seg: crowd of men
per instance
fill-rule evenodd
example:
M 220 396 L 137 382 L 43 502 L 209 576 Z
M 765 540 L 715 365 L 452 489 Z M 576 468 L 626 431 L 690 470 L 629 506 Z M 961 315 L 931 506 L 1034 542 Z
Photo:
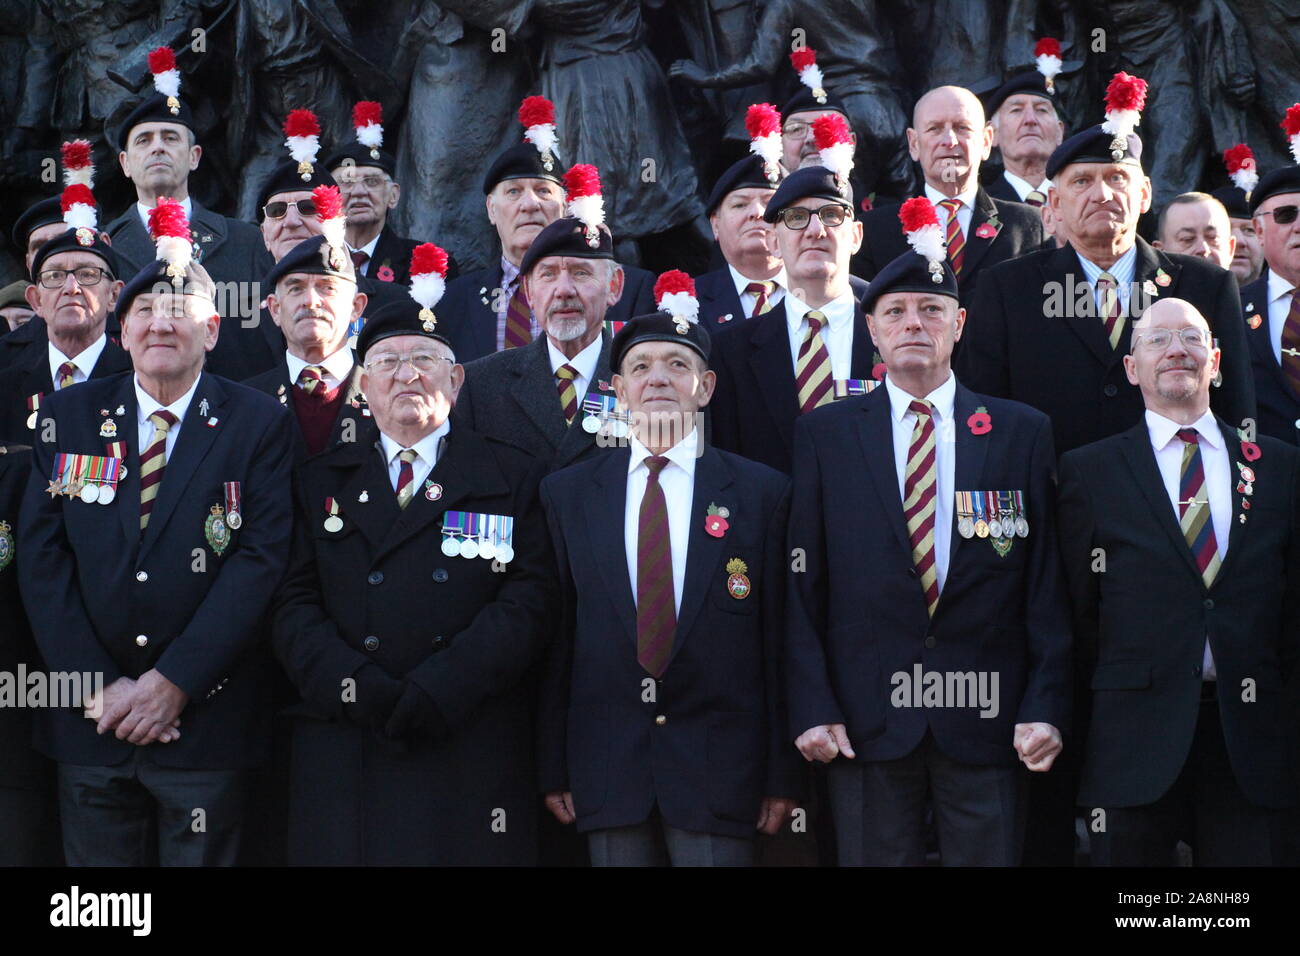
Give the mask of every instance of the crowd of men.
M 604 223 L 595 169 L 559 162 L 534 122 L 517 145 L 484 163 L 485 213 L 500 237 L 500 264 L 460 275 L 444 249 L 394 234 L 386 216 L 401 200 L 392 157 L 363 135 L 320 162 L 307 118 L 286 122 L 291 154 L 260 186 L 257 226 L 194 203 L 186 185 L 201 159 L 188 103 L 163 84 L 128 116 L 115 144 L 138 203 L 99 229 L 84 148 L 64 147 L 67 191 L 33 206 L 12 227 L 31 280 L 0 297 L 0 559 L 0 672 L 91 677 L 76 698 L 31 702 L 28 682 L 0 687 L 0 863 L 90 865 L 756 865 L 1071 865 L 1171 865 L 1188 847 L 1197 866 L 1300 863 L 1300 215 L 1300 165 L 1277 168 L 1218 195 L 1186 193 L 1158 212 L 1158 242 L 1137 235 L 1152 201 L 1133 104 L 1066 123 L 1047 74 L 1028 68 L 985 99 L 946 85 L 916 102 L 905 142 L 925 186 L 905 203 L 868 209 L 853 192 L 850 112 L 815 77 L 781 110 L 756 105 L 755 151 L 722 174 L 705 202 L 719 261 L 713 272 L 656 276 L 615 261 L 618 222 Z M 1005 171 L 983 186 L 980 169 L 997 148 Z

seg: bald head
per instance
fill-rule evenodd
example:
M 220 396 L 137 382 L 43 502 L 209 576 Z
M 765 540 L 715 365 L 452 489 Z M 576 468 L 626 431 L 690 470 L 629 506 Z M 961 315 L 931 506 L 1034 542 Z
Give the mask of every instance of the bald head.
M 1208 322 L 1195 306 L 1186 300 L 1174 297 L 1156 300 L 1144 310 L 1133 325 L 1134 338 L 1145 329 L 1160 327 L 1179 328 L 1191 325 L 1196 325 L 1209 332 Z
M 1147 409 L 1181 424 L 1191 424 L 1209 408 L 1209 392 L 1212 381 L 1219 371 L 1220 353 L 1212 344 L 1211 331 L 1205 318 L 1192 304 L 1182 299 L 1170 298 L 1156 301 L 1144 311 L 1133 327 L 1130 354 L 1123 358 L 1129 382 L 1140 387 Z
M 980 164 L 990 156 L 994 132 L 986 124 L 982 104 L 968 89 L 952 86 L 943 86 L 929 91 L 918 100 L 913 112 L 913 125 L 907 131 L 910 156 L 921 165 L 928 185 L 947 196 L 956 196 L 976 185 Z

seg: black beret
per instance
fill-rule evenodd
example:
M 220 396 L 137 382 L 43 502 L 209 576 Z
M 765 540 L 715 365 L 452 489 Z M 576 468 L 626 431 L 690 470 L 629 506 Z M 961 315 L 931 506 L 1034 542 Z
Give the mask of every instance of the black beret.
M 786 177 L 769 201 L 764 216 L 765 222 L 774 223 L 783 209 L 802 199 L 817 198 L 840 201 L 853 208 L 853 191 L 851 183 L 841 183 L 829 169 L 823 166 L 810 166 L 799 169 Z
M 780 114 L 786 120 L 792 113 L 811 111 L 833 111 L 841 113 L 847 118 L 848 112 L 842 101 L 825 89 L 825 102 L 818 102 L 810 88 L 801 84 L 799 90 L 781 107 Z
M 1292 164 L 1275 169 L 1263 174 L 1250 196 L 1250 209 L 1252 216 L 1265 200 L 1275 195 L 1294 193 L 1300 193 L 1300 165 Z
M 63 217 L 60 197 L 51 197 L 39 201 L 27 209 L 18 217 L 11 230 L 11 236 L 14 245 L 21 254 L 25 255 L 31 233 L 44 226 L 63 222 Z
M 440 328 L 435 314 L 434 321 L 426 325 L 426 320 L 421 316 L 422 308 L 416 301 L 408 296 L 385 304 L 368 317 L 358 336 L 356 349 L 358 362 L 362 365 L 371 346 L 385 338 L 406 335 L 419 335 L 442 343 L 452 348 L 451 342 Z
M 520 274 L 527 275 L 541 258 L 552 256 L 562 256 L 593 259 L 614 259 L 612 235 L 606 227 L 600 228 L 598 245 L 592 246 L 588 241 L 585 225 L 577 218 L 564 217 L 551 222 L 533 240 L 520 265 Z
M 318 162 L 313 165 L 313 172 L 307 180 L 298 172 L 298 162 L 291 160 L 286 160 L 275 168 L 265 181 L 258 198 L 258 212 L 259 222 L 263 215 L 262 209 L 273 195 L 301 191 L 310 191 L 321 185 L 333 186 L 337 185 L 325 164 Z
M 563 172 L 557 159 L 552 156 L 550 169 L 546 167 L 541 152 L 531 143 L 526 141 L 509 148 L 498 155 L 489 168 L 483 180 L 483 192 L 486 196 L 502 181 L 510 179 L 529 178 L 550 180 L 563 186 Z
M 864 312 L 871 313 L 880 296 L 893 292 L 912 292 L 945 295 L 959 301 L 958 283 L 956 276 L 946 258 L 942 263 L 942 280 L 936 283 L 929 259 L 910 249 L 909 251 L 897 257 L 887 264 L 871 281 L 861 303 Z
M 1211 192 L 1212 196 L 1223 204 L 1230 218 L 1237 219 L 1251 219 L 1253 214 L 1251 207 L 1244 190 L 1234 185 L 1222 187 Z
M 167 103 L 167 97 L 158 92 L 138 104 L 120 125 L 118 136 L 118 149 L 125 152 L 131 130 L 137 125 L 148 122 L 165 122 L 184 126 L 195 134 L 195 125 L 190 107 L 182 100 L 178 100 L 178 105 L 174 113 Z
M 378 167 L 391 177 L 395 176 L 396 162 L 393 155 L 381 149 L 368 147 L 356 142 L 337 150 L 327 159 L 326 168 L 332 172 L 349 162 L 359 167 Z
M 1120 163 L 1141 166 L 1142 142 L 1136 134 L 1129 134 L 1123 154 L 1119 159 L 1114 158 L 1111 146 L 1114 137 L 1098 124 L 1071 136 L 1053 151 L 1046 166 L 1046 177 L 1053 180 L 1064 167 L 1076 163 L 1096 163 L 1105 164 Z
M 713 187 L 706 204 L 706 215 L 712 215 L 728 194 L 739 189 L 750 188 L 776 189 L 780 176 L 779 169 L 776 183 L 768 180 L 765 170 L 765 164 L 760 156 L 752 155 L 735 163 L 724 172 Z
M 99 230 L 85 227 L 74 229 L 70 228 L 41 245 L 34 255 L 30 275 L 33 282 L 40 271 L 43 264 L 50 256 L 63 252 L 76 251 L 91 253 L 103 259 L 110 275 L 114 278 L 118 278 L 119 264 L 117 258 Z
M 128 314 L 131 304 L 138 295 L 152 291 L 159 286 L 166 287 L 168 291 L 176 291 L 175 280 L 167 274 L 168 263 L 160 259 L 148 264 L 131 278 L 125 285 L 116 303 L 115 312 L 120 322 L 122 318 Z M 185 294 L 189 294 L 203 287 L 195 284 L 192 279 L 187 278 L 185 282 Z M 192 266 L 202 267 L 195 261 Z
M 1048 88 L 1045 76 L 1035 69 L 1018 72 L 1012 76 L 988 97 L 986 105 L 986 113 L 990 118 L 1010 96 L 1023 93 L 1034 94 L 1056 104 L 1055 89 Z
M 612 340 L 610 355 L 610 368 L 619 373 L 623 357 L 635 345 L 646 342 L 665 342 L 682 344 L 694 350 L 708 363 L 711 337 L 699 322 L 689 322 L 664 311 L 659 311 L 634 317 L 624 323 Z
M 279 281 L 287 275 L 295 273 L 332 276 L 356 283 L 357 279 L 353 263 L 347 248 L 328 247 L 324 235 L 316 235 L 297 244 L 269 270 L 263 280 L 263 288 L 273 292 Z

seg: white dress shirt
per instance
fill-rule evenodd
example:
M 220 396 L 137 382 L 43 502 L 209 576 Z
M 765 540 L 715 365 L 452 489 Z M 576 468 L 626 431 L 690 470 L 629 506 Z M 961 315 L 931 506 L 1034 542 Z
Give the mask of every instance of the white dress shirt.
M 970 229 L 973 213 L 973 207 L 978 189 L 977 182 L 965 191 L 952 198 L 959 199 L 963 204 L 958 211 L 958 222 L 966 241 L 970 241 Z M 947 210 L 939 204 L 949 198 L 926 182 L 925 193 L 935 207 L 936 213 L 940 220 L 940 226 L 946 235 L 948 216 Z
M 165 448 L 165 461 L 169 460 L 184 422 L 188 408 L 194 396 L 201 373 L 196 378 L 184 395 L 169 405 L 163 406 L 143 389 L 137 373 L 134 377 L 134 386 L 137 400 L 138 418 L 138 453 L 142 453 L 148 446 L 154 434 L 154 424 L 149 416 L 163 409 L 170 411 L 178 420 L 167 432 Z
M 1283 329 L 1290 310 L 1295 287 L 1271 269 L 1267 281 L 1269 336 L 1271 348 L 1276 361 L 1281 365 L 1281 342 Z
M 325 384 L 331 390 L 348 380 L 352 374 L 354 366 L 354 356 L 351 348 L 345 344 L 317 365 L 324 369 L 322 377 Z M 285 357 L 291 383 L 296 385 L 303 369 L 312 364 L 286 350 Z
M 374 252 L 383 229 L 363 247 L 356 249 L 348 245 L 349 255 L 358 252 L 364 252 L 367 257 L 366 261 L 356 271 L 358 275 L 368 276 L 373 259 Z
M 56 391 L 60 389 L 58 369 L 64 362 L 72 362 L 76 369 L 73 376 L 75 384 L 88 380 L 95 365 L 106 346 L 107 339 L 105 334 L 101 334 L 99 338 L 75 357 L 69 359 L 51 342 L 47 343 L 48 357 L 53 385 Z
M 1021 202 L 1025 202 L 1029 193 L 1036 190 L 1045 198 L 1051 186 L 1051 179 L 1044 179 L 1037 187 L 1008 171 L 1004 170 L 1004 178 L 1018 195 Z
M 450 432 L 450 419 L 409 448 L 417 452 L 417 458 L 412 463 L 413 485 L 417 492 L 436 464 L 438 456 L 439 441 Z M 396 493 L 401 468 L 400 453 L 407 448 L 381 432 L 380 438 L 382 450 L 388 470 L 392 489 Z
M 851 288 L 846 288 L 844 293 L 815 310 L 823 313 L 826 317 L 819 334 L 825 343 L 830 357 L 832 380 L 843 380 L 850 377 L 852 358 L 855 308 L 856 304 Z M 790 291 L 785 295 L 787 324 L 791 354 L 792 370 L 796 368 L 799 351 L 808 329 L 806 314 L 814 309 L 799 299 Z
M 1102 316 L 1102 304 L 1101 291 L 1096 288 L 1097 281 L 1102 271 L 1107 271 L 1115 278 L 1122 311 L 1126 315 L 1128 314 L 1130 294 L 1136 267 L 1136 245 L 1134 245 L 1117 260 L 1109 270 L 1104 270 L 1098 265 L 1087 259 L 1075 250 L 1087 281 L 1094 288 L 1094 299 L 1098 317 Z
M 663 491 L 668 518 L 675 605 L 675 613 L 680 613 L 692 516 L 695 469 L 698 447 L 698 428 L 693 428 L 690 433 L 663 455 L 670 460 L 659 473 L 659 483 Z M 637 565 L 640 511 L 649 475 L 645 461 L 652 453 L 632 434 L 629 438 L 630 452 L 625 512 L 625 549 L 632 595 L 635 604 L 637 594 L 638 570 Z
M 598 337 L 572 359 L 568 359 L 547 336 L 547 344 L 553 376 L 562 365 L 568 364 L 577 371 L 574 383 L 577 403 L 580 414 L 585 394 L 592 382 L 602 346 L 602 336 Z
M 728 263 L 727 267 L 732 279 L 745 317 L 750 317 L 758 297 L 754 294 L 745 291 L 749 284 L 756 281 L 771 281 L 777 284 L 768 298 L 769 309 L 776 306 L 785 296 L 788 283 L 786 272 L 783 265 L 778 273 L 769 280 L 756 280 L 746 277 Z
M 137 212 L 141 219 L 147 235 L 149 226 L 148 218 L 150 212 L 154 207 L 145 205 L 137 201 Z M 188 196 L 180 202 L 184 209 L 187 222 L 192 222 L 193 216 L 193 205 L 191 200 Z
M 1221 562 L 1226 556 L 1232 524 L 1232 473 L 1228 450 L 1223 435 L 1209 410 L 1190 426 L 1183 426 L 1148 409 L 1145 417 L 1155 458 L 1174 513 L 1175 523 L 1181 522 L 1178 503 L 1184 443 L 1176 437 L 1176 432 L 1183 427 L 1193 427 L 1202 438 L 1199 444 L 1217 549 Z M 1207 680 L 1215 679 L 1216 675 L 1207 638 L 1203 658 L 1203 677 Z
M 956 379 L 952 372 L 944 383 L 923 398 L 933 406 L 932 420 L 935 430 L 936 462 L 936 489 L 934 538 L 937 584 L 942 593 L 948 571 L 952 536 L 955 471 L 954 414 Z M 890 402 L 894 457 L 901 502 L 905 500 L 904 491 L 907 465 L 912 438 L 918 416 L 908 408 L 916 398 L 897 385 L 890 376 L 886 376 L 885 383 Z

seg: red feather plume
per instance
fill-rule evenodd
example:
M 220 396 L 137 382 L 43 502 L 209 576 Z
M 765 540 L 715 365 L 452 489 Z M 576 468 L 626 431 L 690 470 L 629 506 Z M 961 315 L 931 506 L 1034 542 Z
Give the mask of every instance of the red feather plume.
M 312 190 L 312 196 L 316 205 L 318 218 L 323 221 L 337 218 L 343 214 L 343 204 L 338 186 L 326 185 L 319 185 Z
M 359 101 L 354 106 L 352 113 L 352 122 L 354 127 L 360 127 L 372 124 L 378 125 L 382 124 L 382 104 L 375 101 Z
M 791 52 L 790 56 L 790 60 L 796 72 L 800 72 L 804 69 L 816 63 L 816 51 L 811 48 L 805 47 Z
M 320 126 L 316 116 L 311 110 L 303 109 L 295 109 L 290 112 L 284 121 L 283 130 L 287 137 L 306 137 L 320 134 Z
M 688 273 L 675 269 L 662 273 L 658 278 L 653 289 L 654 298 L 657 304 L 667 294 L 685 293 L 693 296 L 697 295 L 694 281 Z
M 1254 154 L 1250 147 L 1244 144 L 1238 144 L 1226 150 L 1223 155 L 1224 164 L 1229 173 L 1235 173 L 1249 164 L 1254 165 Z
M 66 142 L 61 145 L 61 152 L 63 167 L 67 170 L 83 169 L 91 164 L 91 145 L 87 140 L 80 139 Z
M 526 128 L 539 125 L 555 125 L 555 111 L 553 103 L 548 99 L 542 96 L 528 96 L 522 102 L 518 111 L 518 117 L 521 124 Z
M 93 207 L 97 205 L 92 191 L 83 184 L 74 184 L 66 187 L 61 194 L 61 209 L 65 214 L 73 204 L 83 204 Z
M 411 277 L 435 273 L 445 278 L 448 266 L 448 255 L 445 250 L 433 243 L 426 242 L 415 247 L 412 252 L 410 267 Z
M 169 47 L 161 46 L 149 52 L 147 56 L 148 67 L 153 75 L 176 69 L 176 63 L 174 51 Z
M 745 124 L 747 131 L 752 139 L 780 133 L 781 125 L 781 117 L 776 107 L 769 103 L 751 104 L 746 115 Z
M 1147 84 L 1145 80 L 1121 71 L 1113 76 L 1107 88 L 1105 100 L 1107 113 L 1123 110 L 1141 111 L 1145 105 L 1147 90 Z
M 1294 136 L 1300 133 L 1300 102 L 1287 109 L 1284 119 L 1280 125 L 1285 131 L 1288 137 Z
M 176 200 L 168 198 L 160 198 L 154 208 L 150 210 L 148 215 L 150 236 L 155 240 L 163 236 L 190 239 L 190 231 L 183 204 Z
M 1038 40 L 1034 48 L 1034 56 L 1054 56 L 1059 58 L 1061 55 L 1061 48 L 1058 40 L 1051 37 L 1044 37 Z
M 819 150 L 828 148 L 837 144 L 851 141 L 852 135 L 845 118 L 841 114 L 832 112 L 824 114 L 813 121 L 812 126 L 816 145 Z
M 915 197 L 903 203 L 899 211 L 899 219 L 905 232 L 910 233 L 929 225 L 940 225 L 933 204 L 926 197 Z
M 598 170 L 594 165 L 586 164 L 575 164 L 564 175 L 564 183 L 569 199 L 600 194 L 601 188 Z

